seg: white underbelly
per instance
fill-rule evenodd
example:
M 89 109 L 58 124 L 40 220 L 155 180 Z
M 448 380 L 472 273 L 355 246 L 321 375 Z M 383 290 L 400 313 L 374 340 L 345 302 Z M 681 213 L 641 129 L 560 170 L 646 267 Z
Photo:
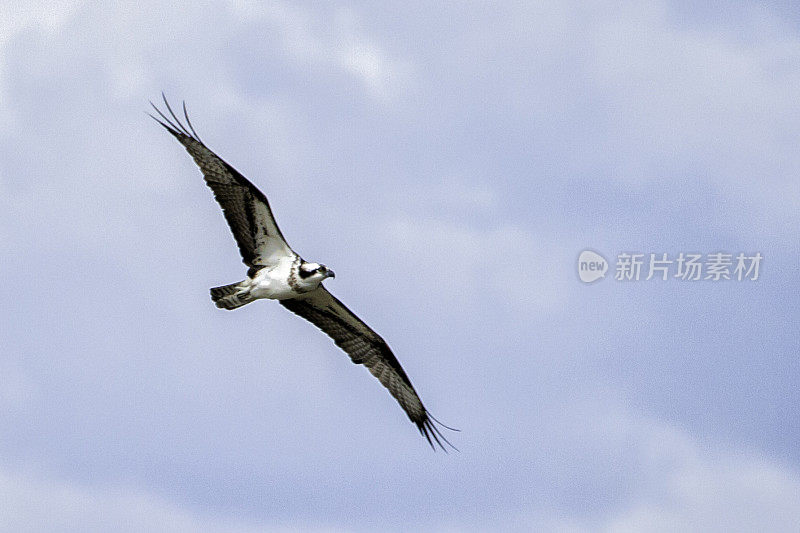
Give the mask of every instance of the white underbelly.
M 262 282 L 254 283 L 249 293 L 256 298 L 281 299 L 291 298 L 297 296 L 297 294 L 285 281 L 275 280 L 262 280 Z
M 250 280 L 250 286 L 249 291 L 251 295 L 256 298 L 279 299 L 284 299 L 296 297 L 299 294 L 289 285 L 288 280 L 292 263 L 288 263 L 271 269 L 263 269 L 258 272 L 254 279 Z

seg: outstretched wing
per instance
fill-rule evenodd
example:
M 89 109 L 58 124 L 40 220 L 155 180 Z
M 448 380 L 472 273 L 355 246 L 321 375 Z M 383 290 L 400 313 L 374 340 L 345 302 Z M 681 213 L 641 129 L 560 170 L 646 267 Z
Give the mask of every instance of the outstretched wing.
M 191 124 L 184 103 L 183 110 L 188 128 L 183 125 L 164 98 L 164 102 L 172 120 L 151 103 L 161 119 L 150 115 L 172 134 L 186 149 L 200 168 L 207 184 L 212 190 L 216 199 L 222 208 L 239 248 L 244 263 L 249 267 L 273 265 L 280 257 L 295 255 L 283 237 L 275 221 L 267 199 L 264 194 L 240 173 L 210 150 L 200 139 Z
M 390 392 L 432 446 L 434 441 L 445 450 L 442 441 L 453 447 L 434 424 L 435 421 L 425 408 L 404 370 L 384 340 L 321 285 L 316 289 L 297 298 L 280 300 L 281 305 L 311 322 L 333 339 L 336 345 L 342 348 L 356 364 L 363 364 Z

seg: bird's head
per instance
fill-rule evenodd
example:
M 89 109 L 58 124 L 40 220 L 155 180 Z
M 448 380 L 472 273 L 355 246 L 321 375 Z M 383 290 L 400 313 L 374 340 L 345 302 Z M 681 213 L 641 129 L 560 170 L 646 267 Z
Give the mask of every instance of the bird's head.
M 324 265 L 311 262 L 302 262 L 298 270 L 299 277 L 301 283 L 308 286 L 315 286 L 327 278 L 335 278 L 335 273 Z

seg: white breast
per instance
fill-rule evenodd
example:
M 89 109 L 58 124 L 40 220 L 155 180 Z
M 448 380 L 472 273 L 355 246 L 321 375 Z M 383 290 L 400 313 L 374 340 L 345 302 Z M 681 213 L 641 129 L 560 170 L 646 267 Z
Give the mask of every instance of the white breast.
M 256 298 L 281 299 L 292 298 L 299 294 L 290 286 L 289 279 L 292 272 L 293 258 L 287 257 L 281 259 L 277 265 L 273 267 L 264 268 L 258 271 L 254 279 L 251 281 L 250 294 Z

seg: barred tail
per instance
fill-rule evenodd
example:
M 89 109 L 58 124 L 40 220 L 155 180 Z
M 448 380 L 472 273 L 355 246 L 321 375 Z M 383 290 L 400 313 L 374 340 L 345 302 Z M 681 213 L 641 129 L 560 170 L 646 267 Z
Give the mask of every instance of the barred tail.
M 232 310 L 247 304 L 255 300 L 241 286 L 241 282 L 231 284 L 210 289 L 211 298 L 218 308 L 222 308 Z

